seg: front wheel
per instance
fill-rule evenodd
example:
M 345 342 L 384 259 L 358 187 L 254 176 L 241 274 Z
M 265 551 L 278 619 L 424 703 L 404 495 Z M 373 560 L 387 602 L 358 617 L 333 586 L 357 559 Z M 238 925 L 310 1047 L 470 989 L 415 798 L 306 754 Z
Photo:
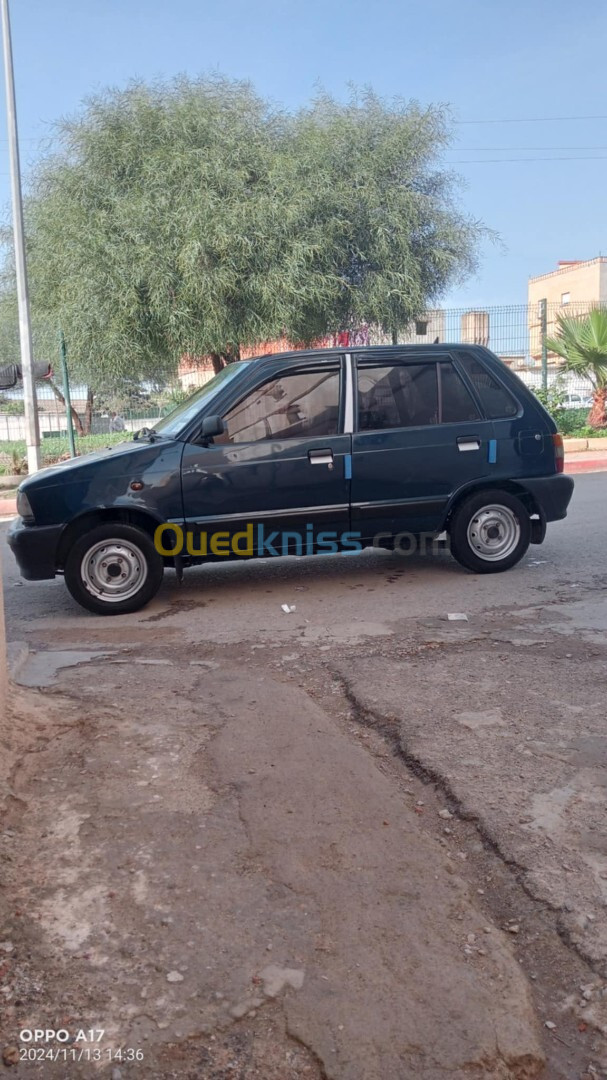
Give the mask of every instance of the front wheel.
M 519 562 L 527 550 L 531 539 L 531 526 L 529 514 L 520 500 L 504 491 L 487 491 L 468 497 L 454 512 L 449 528 L 452 554 L 461 565 L 478 573 L 493 573 L 507 570 Z
M 155 548 L 149 535 L 139 528 L 125 524 L 109 522 L 94 528 L 77 539 L 70 550 L 65 563 L 64 573 L 66 585 L 72 596 L 82 606 L 95 614 L 114 615 L 136 612 L 150 601 L 160 587 L 164 569 L 162 558 Z

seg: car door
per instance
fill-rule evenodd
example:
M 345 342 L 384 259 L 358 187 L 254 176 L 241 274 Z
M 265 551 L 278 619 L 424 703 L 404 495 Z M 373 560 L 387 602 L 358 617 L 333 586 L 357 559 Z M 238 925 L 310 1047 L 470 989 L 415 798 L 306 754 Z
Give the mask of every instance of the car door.
M 458 350 L 458 360 L 485 414 L 492 422 L 495 442 L 493 475 L 495 480 L 509 480 L 524 477 L 550 474 L 554 469 L 554 453 L 553 430 L 547 421 L 546 414 L 536 397 L 507 370 L 501 371 L 497 360 L 463 350 Z M 505 385 L 504 377 L 508 378 L 509 385 Z
M 356 404 L 352 454 L 351 529 L 360 531 L 366 539 L 384 531 L 393 535 L 406 531 L 416 534 L 441 530 L 446 508 L 453 493 L 466 484 L 490 475 L 494 432 L 491 423 L 482 417 L 479 405 L 457 366 L 454 357 L 447 351 L 434 351 L 428 355 L 403 350 L 389 355 L 362 353 L 356 356 Z
M 258 381 L 224 410 L 225 433 L 215 437 L 210 445 L 186 444 L 182 460 L 182 485 L 185 521 L 188 531 L 235 535 L 247 529 L 254 534 L 253 552 L 242 538 L 235 554 L 311 553 L 321 533 L 342 533 L 349 525 L 349 468 L 352 434 L 344 434 L 343 359 L 333 355 L 329 360 L 315 358 L 264 367 Z

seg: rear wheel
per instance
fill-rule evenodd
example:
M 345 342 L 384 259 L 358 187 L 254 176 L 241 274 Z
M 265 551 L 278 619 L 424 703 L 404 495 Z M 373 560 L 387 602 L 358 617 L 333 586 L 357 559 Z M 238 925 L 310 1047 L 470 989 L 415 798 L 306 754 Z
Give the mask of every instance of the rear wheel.
M 135 526 L 110 522 L 94 528 L 77 539 L 70 550 L 64 568 L 65 582 L 73 598 L 86 609 L 97 614 L 110 615 L 124 614 L 136 611 L 145 606 L 157 592 L 162 580 L 164 567 L 162 558 L 156 550 L 149 535 Z
M 504 491 L 486 491 L 469 497 L 454 512 L 449 528 L 452 554 L 461 565 L 478 573 L 493 573 L 507 570 L 519 562 L 527 550 L 531 539 L 531 525 L 528 512 L 520 500 Z

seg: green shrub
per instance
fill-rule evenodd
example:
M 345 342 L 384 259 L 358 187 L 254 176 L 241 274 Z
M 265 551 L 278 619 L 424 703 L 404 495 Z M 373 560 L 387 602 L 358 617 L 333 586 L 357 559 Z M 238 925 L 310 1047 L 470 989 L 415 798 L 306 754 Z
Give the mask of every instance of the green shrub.
M 586 408 L 570 408 L 568 409 L 556 409 L 551 412 L 559 431 L 564 435 L 568 436 L 573 435 L 586 426 L 586 421 L 590 410 Z
M 562 378 L 557 378 L 554 382 L 545 389 L 541 386 L 531 387 L 532 391 L 548 411 L 554 416 L 555 411 L 560 411 L 560 408 L 563 404 L 566 394 Z

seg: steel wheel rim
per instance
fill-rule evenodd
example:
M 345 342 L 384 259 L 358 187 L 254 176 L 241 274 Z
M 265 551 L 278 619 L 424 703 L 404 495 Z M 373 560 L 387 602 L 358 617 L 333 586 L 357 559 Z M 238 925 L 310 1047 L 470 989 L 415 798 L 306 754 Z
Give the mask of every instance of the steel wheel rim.
M 86 590 L 94 597 L 108 603 L 117 603 L 130 599 L 141 589 L 148 577 L 148 569 L 146 559 L 138 546 L 126 540 L 116 538 L 102 541 L 92 546 L 86 553 L 81 564 L 81 579 Z
M 489 505 L 483 507 L 474 514 L 469 523 L 467 531 L 467 539 L 470 547 L 479 558 L 485 561 L 497 561 L 505 559 L 513 553 L 519 543 L 521 534 L 520 522 L 514 511 L 504 505 Z

